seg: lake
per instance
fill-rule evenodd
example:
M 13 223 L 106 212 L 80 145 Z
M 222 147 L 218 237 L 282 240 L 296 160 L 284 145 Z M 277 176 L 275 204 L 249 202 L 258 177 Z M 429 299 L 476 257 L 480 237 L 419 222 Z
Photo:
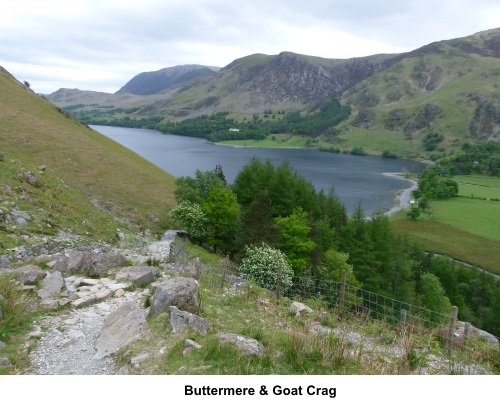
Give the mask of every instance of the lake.
M 227 181 L 231 183 L 244 165 L 254 156 L 264 161 L 268 159 L 276 165 L 287 159 L 295 170 L 313 184 L 317 190 L 323 189 L 327 191 L 332 187 L 345 205 L 350 215 L 360 202 L 368 216 L 378 210 L 387 210 L 393 207 L 397 192 L 412 185 L 409 181 L 387 176 L 383 173 L 408 171 L 417 173 L 425 166 L 421 163 L 408 160 L 329 153 L 303 149 L 280 149 L 236 147 L 209 143 L 202 139 L 165 134 L 151 130 L 92 125 L 92 128 L 135 152 L 174 176 L 194 176 L 197 169 L 202 171 L 213 170 L 216 165 L 221 165 Z

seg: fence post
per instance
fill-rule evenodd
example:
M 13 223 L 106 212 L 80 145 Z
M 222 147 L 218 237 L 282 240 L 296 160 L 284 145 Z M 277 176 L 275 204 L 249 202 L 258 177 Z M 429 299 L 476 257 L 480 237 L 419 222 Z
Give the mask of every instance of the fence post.
M 467 342 L 470 337 L 472 329 L 472 327 L 470 323 L 468 322 L 466 324 L 465 322 L 464 335 L 463 345 L 465 346 Z
M 229 256 L 228 258 L 227 254 L 224 260 L 222 265 L 223 267 L 223 273 L 221 281 L 221 291 L 224 287 L 224 284 L 226 276 L 226 272 L 230 262 L 229 260 Z
M 341 272 L 341 274 L 340 293 L 339 294 L 339 312 L 338 316 L 339 320 L 342 320 L 344 309 L 345 292 L 346 282 L 346 272 L 345 270 Z
M 407 311 L 404 309 L 402 309 L 401 314 L 401 326 L 402 330 L 405 330 L 406 326 L 407 316 Z
M 453 343 L 455 327 L 456 321 L 457 321 L 458 307 L 454 306 L 452 306 L 449 326 L 449 330 L 447 344 L 447 351 L 450 355 L 453 348 Z
M 278 267 L 277 281 L 276 292 L 276 297 L 279 301 L 281 294 L 281 287 L 282 279 L 283 265 L 281 262 Z
M 171 263 L 175 263 L 175 239 L 170 243 L 169 250 L 169 260 Z
M 198 258 L 197 256 L 196 259 L 195 265 L 196 271 L 196 277 L 198 281 L 201 281 L 202 267 L 199 256 Z

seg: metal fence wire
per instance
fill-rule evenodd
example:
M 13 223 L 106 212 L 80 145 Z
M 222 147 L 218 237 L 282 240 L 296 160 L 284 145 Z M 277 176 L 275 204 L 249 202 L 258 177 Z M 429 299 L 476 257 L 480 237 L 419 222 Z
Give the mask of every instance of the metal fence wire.
M 496 370 L 500 370 L 500 361 L 499 338 L 489 335 L 489 339 L 482 337 L 471 324 L 457 321 L 458 311 L 457 307 L 452 307 L 450 313 L 444 314 L 378 294 L 346 283 L 344 271 L 341 281 L 318 279 L 310 277 L 294 277 L 292 286 L 286 290 L 280 288 L 281 283 L 278 281 L 276 290 L 269 292 L 277 298 L 286 297 L 296 300 L 318 299 L 324 302 L 327 308 L 335 312 L 339 320 L 355 317 L 362 320 L 378 321 L 405 333 L 410 330 L 414 333 L 435 338 L 442 343 L 451 359 L 452 353 L 465 353 L 472 357 L 490 363 Z M 184 249 L 184 243 L 177 240 L 171 246 L 170 261 L 177 264 L 185 274 L 210 283 L 212 288 L 241 288 L 245 282 L 253 281 L 226 259 L 222 263 L 209 265 L 201 263 L 198 258 L 189 256 Z

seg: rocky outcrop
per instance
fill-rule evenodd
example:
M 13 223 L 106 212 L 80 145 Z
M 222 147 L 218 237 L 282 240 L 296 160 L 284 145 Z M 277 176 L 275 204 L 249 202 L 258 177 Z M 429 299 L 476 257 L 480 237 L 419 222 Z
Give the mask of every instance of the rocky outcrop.
M 148 316 L 153 316 L 159 313 L 165 312 L 169 312 L 171 306 L 174 306 L 183 311 L 189 312 L 193 314 L 199 314 L 198 284 L 195 279 L 183 277 L 177 277 L 166 281 L 158 285 L 155 292 L 150 301 L 151 303 L 149 314 Z
M 500 132 L 500 99 L 492 100 L 485 96 L 481 96 L 476 99 L 477 105 L 472 119 L 469 125 L 469 133 L 471 137 L 478 139 L 487 139 L 494 135 L 498 135 Z
M 232 333 L 221 333 L 216 334 L 221 343 L 227 344 L 231 344 L 235 346 L 246 354 L 249 355 L 255 355 L 260 357 L 265 354 L 265 349 L 263 345 L 255 339 L 248 337 L 239 335 Z
M 359 111 L 354 121 L 353 120 L 353 125 L 364 128 L 369 128 L 374 124 L 376 116 L 374 112 L 369 110 L 364 109 Z
M 430 126 L 432 122 L 439 118 L 441 112 L 441 108 L 435 103 L 428 103 L 420 112 L 415 119 L 415 121 L 407 124 L 404 129 L 405 133 L 410 133 L 421 130 Z

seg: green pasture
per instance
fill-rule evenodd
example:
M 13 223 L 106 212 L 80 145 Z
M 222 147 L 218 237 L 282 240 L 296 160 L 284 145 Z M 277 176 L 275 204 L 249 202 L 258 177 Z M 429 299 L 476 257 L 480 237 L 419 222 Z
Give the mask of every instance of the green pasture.
M 405 213 L 400 213 L 391 218 L 396 232 L 406 235 L 409 239 L 419 244 L 426 250 L 443 254 L 488 269 L 500 275 L 500 202 L 491 199 L 500 199 L 500 178 L 496 177 L 480 175 L 462 175 L 452 177 L 459 185 L 459 197 L 446 200 L 430 200 L 430 209 L 422 213 L 417 221 L 409 220 Z
M 419 220 L 415 221 L 408 219 L 405 213 L 401 212 L 391 217 L 393 228 L 397 233 L 406 237 L 412 242 L 416 243 L 425 250 L 445 255 L 488 270 L 496 274 L 500 274 L 500 242 L 485 238 L 471 233 L 457 227 L 445 224 L 432 219 Z
M 459 184 L 459 195 L 467 197 L 473 197 L 491 199 L 500 199 L 500 178 L 498 177 L 478 175 L 463 175 L 459 176 L 454 176 L 453 180 Z
M 273 135 L 261 140 L 231 140 L 219 142 L 222 144 L 233 145 L 237 146 L 250 147 L 280 148 L 307 148 L 307 142 L 309 138 L 300 136 L 282 135 Z
M 496 241 L 500 243 L 500 202 L 457 197 L 449 200 L 431 201 L 431 220 L 455 227 L 472 234 Z

